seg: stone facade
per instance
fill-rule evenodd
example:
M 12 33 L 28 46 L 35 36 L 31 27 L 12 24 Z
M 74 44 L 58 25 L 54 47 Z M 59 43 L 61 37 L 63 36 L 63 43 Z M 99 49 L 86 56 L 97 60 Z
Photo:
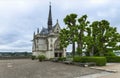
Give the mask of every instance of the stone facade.
M 66 49 L 64 48 L 65 49 L 60 49 L 59 43 L 60 41 L 58 37 L 59 37 L 59 33 L 61 29 L 59 24 L 58 21 L 58 19 L 55 25 L 53 27 L 52 24 L 52 19 L 51 8 L 51 4 L 49 7 L 48 23 L 48 28 L 42 28 L 42 29 L 40 33 L 38 28 L 37 31 L 37 33 L 34 32 L 33 37 L 32 51 L 33 55 L 37 56 L 40 55 L 45 55 L 49 60 L 49 58 L 60 57 L 66 57 Z

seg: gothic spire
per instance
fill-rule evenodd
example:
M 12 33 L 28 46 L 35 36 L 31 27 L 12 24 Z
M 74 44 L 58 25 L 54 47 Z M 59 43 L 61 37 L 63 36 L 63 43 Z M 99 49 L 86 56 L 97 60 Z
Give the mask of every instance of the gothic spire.
M 49 9 L 48 22 L 48 31 L 52 30 L 52 18 L 51 7 L 51 3 L 50 1 Z

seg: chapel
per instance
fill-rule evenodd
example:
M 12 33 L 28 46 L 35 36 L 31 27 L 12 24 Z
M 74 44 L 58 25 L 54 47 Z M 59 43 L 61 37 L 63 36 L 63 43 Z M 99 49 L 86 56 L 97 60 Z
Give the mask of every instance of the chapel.
M 66 50 L 65 48 L 61 49 L 59 45 L 60 41 L 59 36 L 60 29 L 61 30 L 58 20 L 57 20 L 55 25 L 53 25 L 52 20 L 51 3 L 49 6 L 49 11 L 47 24 L 47 28 L 44 28 L 44 26 L 40 32 L 38 27 L 37 32 L 36 34 L 34 31 L 33 38 L 32 43 L 33 41 L 32 46 L 32 54 L 36 56 L 41 55 L 47 56 L 45 57 L 49 59 L 49 58 L 62 57 L 66 57 Z

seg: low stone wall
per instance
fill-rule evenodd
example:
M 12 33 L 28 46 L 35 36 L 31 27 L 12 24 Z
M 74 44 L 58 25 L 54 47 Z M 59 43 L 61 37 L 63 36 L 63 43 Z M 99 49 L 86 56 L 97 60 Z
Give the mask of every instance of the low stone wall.
M 11 57 L 1 56 L 0 59 L 1 60 L 14 59 L 30 59 L 32 57 L 24 56 L 15 56 Z

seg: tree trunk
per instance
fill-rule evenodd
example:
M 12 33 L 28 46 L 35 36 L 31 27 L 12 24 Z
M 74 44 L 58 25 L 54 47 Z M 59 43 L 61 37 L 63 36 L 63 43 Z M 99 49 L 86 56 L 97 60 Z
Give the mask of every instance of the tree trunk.
M 78 44 L 78 48 L 80 48 L 80 50 L 79 55 L 82 56 L 82 47 L 83 49 L 82 39 L 83 35 L 82 37 L 83 31 L 81 30 L 79 35 L 79 39 L 77 43 Z
M 92 51 L 90 52 L 90 56 L 93 56 L 94 52 L 94 46 L 92 46 Z
M 75 42 L 73 42 L 72 45 L 72 52 L 74 58 L 75 55 Z

